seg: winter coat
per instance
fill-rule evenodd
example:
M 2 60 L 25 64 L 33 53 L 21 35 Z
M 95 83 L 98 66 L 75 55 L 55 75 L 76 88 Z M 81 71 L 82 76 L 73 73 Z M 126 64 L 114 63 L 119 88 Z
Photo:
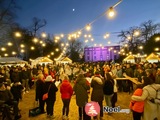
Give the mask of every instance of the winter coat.
M 8 102 L 12 100 L 13 100 L 13 96 L 11 92 L 9 92 L 11 91 L 6 89 L 4 90 L 0 90 L 0 101 Z
M 143 88 L 143 91 L 141 96 L 136 96 L 134 94 L 131 98 L 132 100 L 137 101 L 144 101 L 144 107 L 143 120 L 155 120 L 153 119 L 158 118 L 158 120 L 160 119 L 160 113 L 159 115 L 160 111 L 160 104 L 154 103 L 150 101 L 151 98 L 155 98 L 156 94 L 156 92 L 154 88 L 157 88 L 155 89 L 160 89 L 160 85 L 158 84 L 152 84 L 152 85 L 148 85 Z M 153 89 L 152 86 L 154 87 Z
M 91 96 L 91 101 L 94 101 L 99 102 L 103 101 L 104 96 L 103 91 L 103 86 L 104 84 L 102 78 L 98 77 L 99 76 L 94 76 L 92 79 L 91 83 L 91 87 L 93 88 Z
M 22 90 L 24 89 L 22 85 L 20 84 L 15 83 L 15 85 L 14 83 L 12 87 L 11 88 L 11 92 L 13 95 L 15 100 L 17 100 L 17 101 L 22 98 Z
M 36 83 L 36 102 L 38 100 L 42 100 L 42 97 L 45 92 L 44 89 L 44 85 L 45 85 L 44 81 L 40 80 L 37 80 Z
M 68 80 L 63 80 L 63 81 L 60 87 L 61 97 L 63 99 L 70 99 L 73 93 L 73 90 L 71 85 Z
M 88 94 L 87 90 L 91 89 L 90 88 L 90 87 L 87 81 L 83 75 L 79 75 L 75 84 L 73 88 L 73 89 L 75 92 L 76 98 L 76 102 L 77 106 L 82 107 L 84 107 L 88 101 Z
M 58 88 L 56 87 L 54 82 L 49 82 L 49 81 L 45 82 L 45 85 L 44 85 L 44 93 L 47 93 L 48 92 L 48 99 L 47 100 L 49 100 L 49 101 L 56 101 L 56 93 L 58 91 Z M 49 89 L 49 86 L 50 86 L 50 89 Z M 49 89 L 49 92 L 48 92 L 48 89 Z M 51 85 L 51 86 L 50 85 Z
M 136 112 L 141 113 L 144 111 L 144 101 L 135 101 L 131 100 L 130 104 L 129 108 L 130 106 L 130 109 Z M 136 89 L 134 93 L 133 94 L 133 95 L 140 96 L 142 95 L 143 90 L 139 88 L 137 89 Z
M 105 80 L 104 87 L 103 86 L 103 91 L 105 95 L 112 95 L 114 92 L 114 80 L 112 79 L 110 80 Z

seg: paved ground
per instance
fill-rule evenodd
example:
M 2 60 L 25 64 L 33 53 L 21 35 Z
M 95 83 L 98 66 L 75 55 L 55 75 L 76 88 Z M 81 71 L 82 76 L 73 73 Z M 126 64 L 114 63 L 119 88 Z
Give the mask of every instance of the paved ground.
M 19 106 L 20 107 L 22 116 L 21 120 L 46 120 L 46 114 L 42 114 L 38 116 L 34 117 L 28 117 L 28 113 L 29 109 L 34 107 L 35 94 L 35 90 L 33 89 L 31 89 L 29 93 L 24 94 L 22 102 L 21 100 Z M 118 95 L 118 103 L 117 101 L 116 106 L 120 106 L 122 110 L 123 109 L 128 109 L 130 98 L 132 96 L 127 93 L 123 92 L 119 92 Z M 104 113 L 104 119 L 107 120 L 132 120 L 132 115 L 130 112 L 129 114 L 125 113 L 114 113 L 111 115 L 106 114 L 108 113 Z M 55 103 L 54 112 L 55 118 L 56 116 L 55 120 L 62 120 L 62 115 L 61 117 L 62 111 L 62 103 L 60 95 L 60 93 L 58 90 L 56 98 L 57 99 Z M 75 96 L 72 96 L 71 102 L 70 105 L 69 120 L 78 120 L 78 108 L 75 101 Z M 104 106 L 106 105 L 105 102 L 103 102 Z

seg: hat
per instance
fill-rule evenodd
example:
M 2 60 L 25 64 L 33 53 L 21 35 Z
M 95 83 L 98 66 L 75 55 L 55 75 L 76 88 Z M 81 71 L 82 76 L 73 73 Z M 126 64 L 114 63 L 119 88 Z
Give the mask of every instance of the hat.
M 45 80 L 45 82 L 50 82 L 54 81 L 54 80 L 51 75 L 48 75 Z

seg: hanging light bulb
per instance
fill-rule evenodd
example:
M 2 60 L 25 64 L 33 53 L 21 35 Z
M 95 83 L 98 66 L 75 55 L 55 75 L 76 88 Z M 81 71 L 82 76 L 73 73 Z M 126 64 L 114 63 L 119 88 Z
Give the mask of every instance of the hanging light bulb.
M 87 31 L 90 31 L 91 29 L 91 28 L 90 24 L 87 24 L 85 28 L 86 28 Z
M 116 14 L 116 12 L 113 7 L 110 7 L 107 14 L 109 18 L 114 18 Z

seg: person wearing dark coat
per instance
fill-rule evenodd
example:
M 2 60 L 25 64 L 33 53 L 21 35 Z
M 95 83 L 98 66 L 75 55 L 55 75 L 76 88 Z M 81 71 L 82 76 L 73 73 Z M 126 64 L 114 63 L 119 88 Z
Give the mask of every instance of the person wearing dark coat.
M 40 102 L 39 103 L 39 107 L 41 111 L 41 113 L 42 113 L 46 112 L 44 111 L 44 107 L 45 101 L 42 100 L 43 94 L 45 93 L 44 88 L 45 83 L 44 80 L 44 75 L 43 74 L 39 74 L 38 76 L 38 80 L 36 82 L 36 96 L 35 97 L 36 101 Z
M 56 93 L 58 90 L 58 89 L 53 81 L 53 79 L 51 75 L 48 75 L 45 80 L 44 91 L 44 93 L 47 93 L 48 91 L 48 99 L 44 100 L 46 101 L 46 105 L 47 117 L 52 118 L 50 119 L 54 119 L 55 118 L 53 112 L 54 114 L 53 107 L 54 109 L 54 104 L 56 100 Z
M 85 106 L 88 101 L 88 92 L 87 92 L 90 88 L 89 84 L 88 83 L 83 74 L 79 74 L 77 78 L 76 82 L 73 88 L 74 91 L 76 96 L 76 103 L 78 107 L 79 111 L 79 120 L 82 120 L 82 114 L 83 116 L 83 120 L 89 120 L 91 119 L 90 116 L 88 116 L 85 112 Z
M 91 86 L 93 88 L 91 96 L 91 101 L 93 101 L 98 102 L 98 103 L 100 107 L 100 120 L 104 119 L 103 118 L 103 101 L 104 97 L 103 90 L 103 85 L 104 85 L 102 76 L 98 73 L 100 72 L 95 72 L 95 75 L 92 77 Z M 97 119 L 97 116 L 95 116 L 94 119 Z

